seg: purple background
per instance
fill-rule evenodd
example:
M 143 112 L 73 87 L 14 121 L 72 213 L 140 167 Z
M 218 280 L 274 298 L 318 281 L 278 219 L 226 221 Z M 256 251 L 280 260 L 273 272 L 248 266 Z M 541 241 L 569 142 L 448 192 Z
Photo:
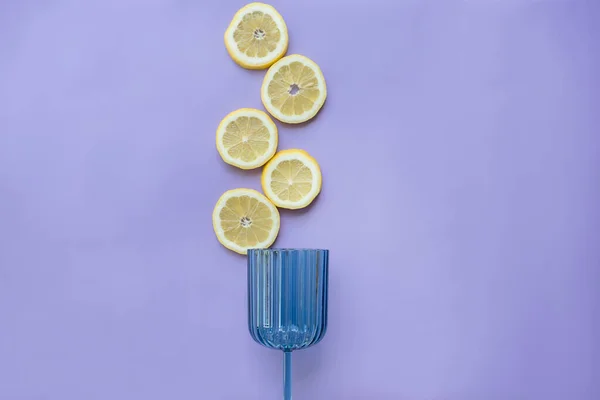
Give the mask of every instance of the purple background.
M 291 34 L 290 52 L 309 56 L 322 66 L 329 88 L 328 102 L 315 120 L 301 127 L 280 126 L 280 148 L 302 147 L 318 158 L 324 173 L 324 190 L 311 209 L 283 214 L 278 246 L 327 247 L 331 249 L 330 328 L 320 345 L 294 355 L 295 398 L 299 400 L 590 400 L 600 398 L 599 349 L 600 134 L 598 129 L 599 7 L 594 1 L 495 1 L 303 0 L 272 2 L 285 17 Z M 223 191 L 237 187 L 259 188 L 259 172 L 244 172 L 224 165 L 214 147 L 214 132 L 222 116 L 239 107 L 261 107 L 259 89 L 264 72 L 242 70 L 229 59 L 221 37 L 230 19 L 244 1 L 142 0 L 52 1 L 0 0 L 0 400 L 279 399 L 281 388 L 281 354 L 255 345 L 246 330 L 245 259 L 220 247 L 213 235 L 210 211 Z

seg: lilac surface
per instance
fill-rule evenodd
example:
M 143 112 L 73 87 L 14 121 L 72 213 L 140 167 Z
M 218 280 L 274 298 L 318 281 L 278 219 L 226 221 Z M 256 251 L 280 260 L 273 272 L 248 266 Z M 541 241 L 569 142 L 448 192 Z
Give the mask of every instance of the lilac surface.
M 317 347 L 294 354 L 295 399 L 451 400 L 590 400 L 600 398 L 598 332 L 600 242 L 598 94 L 600 62 L 597 1 L 492 1 L 304 0 L 272 2 L 286 18 L 291 34 L 290 53 L 306 54 L 322 66 L 331 94 L 317 119 L 301 127 L 280 126 L 280 148 L 303 147 L 320 161 L 324 175 L 323 192 L 310 210 L 284 213 L 278 246 L 331 248 L 330 326 L 326 338 Z M 246 329 L 245 259 L 223 249 L 214 238 L 211 223 L 212 206 L 223 191 L 237 187 L 259 188 L 259 172 L 240 172 L 222 163 L 214 147 L 214 131 L 221 117 L 239 107 L 260 107 L 259 90 L 263 74 L 238 68 L 228 57 L 221 37 L 232 15 L 245 2 L 173 0 L 21 1 L 0 0 L 0 400 L 278 399 L 281 391 L 281 355 L 253 343 Z

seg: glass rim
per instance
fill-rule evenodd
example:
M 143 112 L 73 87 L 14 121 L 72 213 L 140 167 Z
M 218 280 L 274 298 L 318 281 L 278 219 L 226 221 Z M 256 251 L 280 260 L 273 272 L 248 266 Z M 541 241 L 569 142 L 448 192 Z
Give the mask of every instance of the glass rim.
M 276 251 L 285 252 L 329 252 L 329 249 L 311 248 L 251 248 L 246 251 L 251 252 L 278 252 Z

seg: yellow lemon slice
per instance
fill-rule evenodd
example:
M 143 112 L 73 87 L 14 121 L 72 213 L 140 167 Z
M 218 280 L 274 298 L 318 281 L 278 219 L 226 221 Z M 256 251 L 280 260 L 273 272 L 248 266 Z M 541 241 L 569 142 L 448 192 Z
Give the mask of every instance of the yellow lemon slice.
M 281 59 L 271 66 L 265 75 L 261 89 L 261 98 L 265 107 L 272 116 L 285 123 L 302 123 L 314 117 L 324 104 L 327 94 L 325 79 L 318 65 L 308 58 L 301 55 L 290 55 Z
M 216 147 L 223 160 L 227 163 L 242 169 L 252 169 L 262 166 L 275 154 L 278 144 L 278 131 L 276 125 L 268 115 L 262 111 L 256 109 L 244 108 L 232 112 L 225 117 L 218 126 L 216 134 Z
M 279 151 L 264 167 L 261 180 L 263 191 L 272 203 L 281 208 L 294 209 L 304 208 L 310 204 L 320 192 L 322 183 L 322 177 L 320 168 L 316 160 L 303 150 L 294 149 Z
M 218 240 L 226 248 L 240 254 L 247 254 L 247 250 L 251 248 L 267 248 L 272 245 L 278 234 L 280 226 L 280 216 L 277 209 L 264 195 L 253 189 L 240 188 L 227 191 L 218 200 L 212 214 L 213 227 Z
M 234 16 L 224 35 L 225 43 L 228 52 L 234 61 L 241 66 L 248 69 L 263 69 L 268 67 L 283 56 L 287 50 L 289 41 L 287 27 L 284 20 L 274 7 L 263 3 L 255 2 L 247 5 L 239 10 Z

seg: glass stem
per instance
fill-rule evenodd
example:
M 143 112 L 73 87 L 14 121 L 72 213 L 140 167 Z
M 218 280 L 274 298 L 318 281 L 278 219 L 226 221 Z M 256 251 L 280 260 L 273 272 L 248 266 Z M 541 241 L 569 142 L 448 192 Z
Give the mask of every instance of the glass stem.
M 284 390 L 284 400 L 292 400 L 292 351 L 284 351 L 284 357 L 283 370 L 284 376 L 283 380 Z

